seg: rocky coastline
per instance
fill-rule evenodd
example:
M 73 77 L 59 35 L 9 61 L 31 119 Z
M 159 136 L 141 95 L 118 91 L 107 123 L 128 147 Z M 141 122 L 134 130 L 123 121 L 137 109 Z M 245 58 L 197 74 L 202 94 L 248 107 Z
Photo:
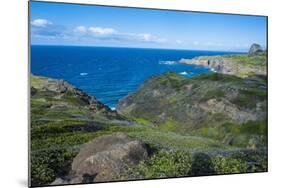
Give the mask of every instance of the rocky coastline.
M 177 62 L 185 64 L 197 65 L 206 67 L 210 68 L 211 71 L 219 73 L 226 74 L 235 75 L 241 77 L 245 77 L 253 75 L 267 75 L 267 52 L 262 50 L 258 44 L 253 44 L 250 49 L 248 54 L 233 54 L 229 55 L 211 56 L 201 56 L 190 59 L 181 59 Z

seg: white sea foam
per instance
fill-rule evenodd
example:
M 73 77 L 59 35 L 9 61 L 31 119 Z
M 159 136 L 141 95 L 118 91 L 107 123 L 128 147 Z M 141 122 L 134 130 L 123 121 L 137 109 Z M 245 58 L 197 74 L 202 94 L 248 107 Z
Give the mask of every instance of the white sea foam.
M 85 76 L 89 74 L 87 73 L 80 73 L 81 76 Z
M 111 107 L 110 106 L 111 110 L 116 110 L 116 108 L 115 107 Z
M 183 75 L 187 75 L 188 74 L 185 70 L 184 72 L 180 72 L 179 74 Z
M 176 64 L 176 61 L 159 61 L 159 64 L 172 65 Z
M 185 76 L 191 76 L 195 73 L 191 72 L 188 72 L 185 71 L 178 73 Z

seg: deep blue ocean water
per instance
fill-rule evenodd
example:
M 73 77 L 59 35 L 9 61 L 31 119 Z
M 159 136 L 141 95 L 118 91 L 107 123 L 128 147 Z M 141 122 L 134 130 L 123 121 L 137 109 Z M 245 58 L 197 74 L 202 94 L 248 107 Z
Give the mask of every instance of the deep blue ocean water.
M 99 100 L 110 107 L 114 109 L 119 100 L 135 90 L 147 79 L 152 76 L 159 75 L 169 71 L 174 71 L 188 77 L 211 71 L 209 69 L 199 66 L 181 64 L 174 62 L 183 58 L 192 58 L 196 56 L 207 55 L 220 55 L 230 53 L 230 52 L 199 51 L 183 50 L 151 49 L 129 48 L 99 47 L 56 46 L 45 46 L 31 45 L 31 73 L 35 75 L 45 76 L 58 79 L 63 79 L 75 86 L 94 96 Z

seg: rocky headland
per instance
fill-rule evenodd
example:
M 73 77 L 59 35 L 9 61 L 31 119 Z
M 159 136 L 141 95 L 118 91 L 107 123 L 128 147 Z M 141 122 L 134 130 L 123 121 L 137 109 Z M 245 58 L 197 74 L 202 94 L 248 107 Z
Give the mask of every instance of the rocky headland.
M 180 134 L 189 134 L 193 132 L 199 133 L 205 130 L 218 130 L 226 126 L 236 126 L 248 124 L 250 122 L 257 122 L 263 124 L 267 118 L 267 78 L 261 75 L 248 77 L 243 79 L 235 76 L 215 73 L 206 74 L 192 78 L 188 78 L 174 73 L 168 73 L 158 77 L 154 77 L 148 80 L 134 93 L 129 95 L 120 101 L 117 108 L 118 113 L 129 118 L 145 120 L 159 129 L 176 132 Z M 251 147 L 256 147 L 256 145 L 263 145 L 264 142 L 259 143 L 258 138 L 255 145 L 250 138 L 243 140 L 244 146 Z M 235 142 L 236 138 L 230 138 L 231 136 L 222 134 L 221 136 L 225 142 Z M 213 135 L 210 132 L 209 136 Z
M 253 75 L 266 75 L 267 73 L 267 52 L 262 50 L 260 46 L 257 44 L 253 44 L 250 49 L 248 54 L 234 54 L 230 55 L 212 56 L 201 56 L 190 59 L 181 59 L 177 62 L 181 63 L 204 66 L 209 68 L 213 71 L 219 73 L 226 74 L 235 75 L 239 77 L 245 77 Z

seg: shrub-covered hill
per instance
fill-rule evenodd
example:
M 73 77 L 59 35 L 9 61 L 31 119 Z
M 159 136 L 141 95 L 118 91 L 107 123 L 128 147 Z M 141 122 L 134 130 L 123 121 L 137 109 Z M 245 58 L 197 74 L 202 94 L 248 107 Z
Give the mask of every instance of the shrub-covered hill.
M 117 108 L 118 113 L 134 120 L 148 124 L 152 124 L 162 130 L 172 131 L 183 134 L 200 134 L 221 140 L 225 143 L 233 144 L 237 144 L 250 147 L 257 147 L 264 144 L 267 127 L 266 121 L 267 117 L 267 78 L 264 76 L 254 76 L 245 78 L 241 78 L 231 75 L 212 73 L 191 78 L 187 78 L 171 72 L 164 75 L 154 77 L 148 80 L 135 92 L 120 101 Z
M 31 186 L 64 184 L 69 182 L 84 183 L 96 181 L 96 174 L 82 174 L 83 180 L 71 179 L 73 174 L 73 166 L 75 159 L 83 149 L 84 145 L 92 142 L 102 149 L 104 144 L 111 150 L 98 152 L 88 157 L 95 157 L 96 164 L 102 164 L 102 159 L 97 156 L 106 156 L 114 151 L 114 156 L 107 157 L 114 160 L 109 163 L 115 165 L 114 161 L 121 161 L 120 152 L 110 143 L 111 136 L 102 136 L 117 133 L 124 133 L 133 139 L 126 147 L 136 142 L 143 143 L 149 155 L 141 161 L 125 168 L 114 170 L 120 172 L 117 177 L 99 175 L 105 181 L 183 176 L 188 176 L 267 171 L 267 156 L 266 149 L 259 146 L 267 146 L 261 143 L 266 142 L 266 125 L 263 121 L 265 116 L 259 108 L 263 109 L 266 98 L 264 93 L 252 85 L 252 90 L 245 90 L 241 98 L 247 97 L 243 100 L 234 102 L 239 107 L 238 112 L 244 112 L 254 118 L 257 113 L 261 116 L 249 122 L 245 116 L 230 121 L 230 117 L 220 120 L 226 123 L 216 126 L 212 123 L 221 122 L 218 118 L 210 124 L 202 124 L 209 121 L 194 121 L 194 126 L 187 126 L 182 121 L 174 119 L 169 116 L 163 116 L 166 120 L 158 119 L 158 116 L 150 115 L 152 106 L 146 110 L 147 114 L 140 113 L 136 115 L 125 107 L 121 114 L 111 110 L 94 98 L 64 81 L 31 75 Z M 148 83 L 155 82 L 161 89 L 161 94 L 163 101 L 167 97 L 171 103 L 165 106 L 158 104 L 163 112 L 169 112 L 166 110 L 178 104 L 179 97 L 188 82 L 196 83 L 203 82 L 209 79 L 224 85 L 231 81 L 230 86 L 236 87 L 241 86 L 243 80 L 233 77 L 225 77 L 224 82 L 214 75 L 207 75 L 191 79 L 187 79 L 172 73 L 160 77 L 156 77 L 147 81 L 142 88 Z M 254 77 L 244 82 L 251 85 L 255 83 L 257 88 L 266 88 L 264 77 Z M 85 169 L 77 165 L 81 172 L 93 172 L 97 168 L 91 169 L 88 165 Z M 260 92 L 256 99 L 248 97 L 247 92 Z M 151 103 L 152 94 L 147 92 L 146 101 Z M 260 105 L 254 110 L 254 101 L 259 101 Z M 175 114 L 180 113 L 181 108 L 174 108 Z M 102 174 L 109 169 L 102 169 L 98 169 Z M 159 96 L 158 91 L 151 90 L 153 94 Z M 253 102 L 246 105 L 245 100 Z M 227 106 L 231 103 L 221 103 Z M 202 98 L 202 101 L 210 100 Z M 204 115 L 202 119 L 209 117 Z M 190 105 L 194 104 L 189 100 Z M 137 106 L 133 105 L 132 110 Z M 118 146 L 124 150 L 123 146 Z M 156 105 L 153 109 L 157 110 Z

